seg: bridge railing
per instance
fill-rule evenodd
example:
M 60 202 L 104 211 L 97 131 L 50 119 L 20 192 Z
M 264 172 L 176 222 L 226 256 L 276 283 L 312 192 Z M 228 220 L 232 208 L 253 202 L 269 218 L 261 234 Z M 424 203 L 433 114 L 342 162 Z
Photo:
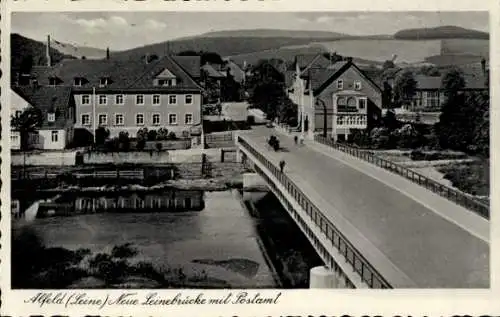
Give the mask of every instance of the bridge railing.
M 404 177 L 409 180 L 420 185 L 433 192 L 476 213 L 489 220 L 490 212 L 490 207 L 476 199 L 427 177 L 399 164 L 381 158 L 365 150 L 363 150 L 336 143 L 333 140 L 325 138 L 323 136 L 315 135 L 315 141 L 331 147 L 358 158 L 376 165 L 389 171 Z
M 308 217 L 314 222 L 325 236 L 340 253 L 344 258 L 360 276 L 363 282 L 372 288 L 393 288 L 346 238 L 331 221 L 327 219 L 316 205 L 292 182 L 288 176 L 280 171 L 278 167 L 273 164 L 260 153 L 251 146 L 242 138 L 238 136 L 238 143 L 248 151 L 267 168 L 286 190 L 299 204 L 306 212 Z M 273 183 L 269 178 L 268 180 L 271 184 Z

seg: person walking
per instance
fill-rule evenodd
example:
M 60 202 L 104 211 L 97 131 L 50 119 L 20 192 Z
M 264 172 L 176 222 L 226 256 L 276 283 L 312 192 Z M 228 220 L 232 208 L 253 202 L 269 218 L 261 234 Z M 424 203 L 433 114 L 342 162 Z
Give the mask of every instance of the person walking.
M 284 160 L 281 160 L 279 163 L 281 173 L 285 172 L 284 171 L 285 164 L 286 164 Z
M 298 143 L 298 136 L 296 135 L 295 134 L 294 139 L 295 145 L 299 144 Z

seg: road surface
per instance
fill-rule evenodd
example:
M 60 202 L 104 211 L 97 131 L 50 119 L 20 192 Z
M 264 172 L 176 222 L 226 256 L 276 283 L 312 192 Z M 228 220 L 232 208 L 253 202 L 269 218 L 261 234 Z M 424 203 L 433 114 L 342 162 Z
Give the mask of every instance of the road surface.
M 257 127 L 250 131 L 241 133 L 246 139 L 277 166 L 281 158 L 286 161 L 285 173 L 295 182 L 319 195 L 331 207 L 321 211 L 334 223 L 334 214 L 338 213 L 353 226 L 396 267 L 420 288 L 488 288 L 490 284 L 489 271 L 489 221 L 415 184 L 404 178 L 325 146 L 309 141 L 303 146 L 296 146 L 291 137 L 278 134 L 283 150 L 278 152 L 271 151 L 266 145 L 266 139 L 272 134 L 277 134 L 275 130 Z M 363 253 L 362 246 L 354 245 Z

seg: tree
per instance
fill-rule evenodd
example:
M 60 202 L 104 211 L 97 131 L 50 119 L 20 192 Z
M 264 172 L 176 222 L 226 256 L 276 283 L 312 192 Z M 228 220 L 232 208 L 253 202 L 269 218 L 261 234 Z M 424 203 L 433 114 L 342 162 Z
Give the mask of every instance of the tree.
M 383 70 L 395 68 L 396 66 L 394 62 L 390 60 L 386 60 L 383 64 L 382 69 L 383 67 Z
M 400 127 L 401 125 L 399 121 L 397 120 L 395 112 L 391 110 L 388 110 L 382 119 L 382 123 L 384 127 L 388 129 L 389 131 L 390 132 Z
M 104 127 L 100 127 L 95 131 L 96 139 L 96 145 L 103 145 L 109 137 L 110 135 L 110 131 Z
M 19 69 L 21 74 L 29 74 L 31 73 L 34 62 L 33 55 L 29 54 L 24 56 L 23 55 L 20 65 L 20 69 Z
M 420 73 L 424 74 L 423 75 L 436 77 L 441 75 L 439 70 L 437 67 L 433 66 L 422 66 L 420 69 Z
M 158 141 L 167 140 L 169 132 L 167 128 L 160 128 L 158 131 L 156 138 Z
M 392 88 L 390 84 L 386 81 L 385 80 L 383 84 L 382 99 L 382 103 L 383 107 L 388 108 L 392 108 L 392 97 L 393 99 L 392 92 Z
M 451 97 L 457 94 L 465 88 L 465 80 L 462 71 L 457 68 L 451 68 L 445 75 L 442 80 L 442 85 L 446 96 Z
M 146 140 L 148 137 L 148 130 L 145 126 L 145 128 L 142 128 L 137 131 L 137 140 Z
M 407 104 L 411 101 L 414 96 L 416 92 L 417 87 L 417 83 L 412 72 L 410 70 L 406 70 L 399 74 L 396 78 L 394 89 L 394 100 L 395 106 L 399 106 L 402 104 Z
M 20 149 L 25 150 L 29 147 L 29 133 L 35 133 L 41 126 L 43 121 L 41 109 L 33 107 L 29 107 L 23 111 L 20 115 L 12 117 L 11 122 L 11 126 L 14 130 L 19 132 L 20 136 Z
M 118 138 L 119 146 L 120 150 L 124 150 L 127 151 L 130 147 L 130 140 L 128 132 L 124 131 L 121 131 L 118 136 Z
M 157 137 L 158 134 L 156 130 L 149 130 L 147 136 L 147 140 L 150 141 L 154 141 L 158 138 Z

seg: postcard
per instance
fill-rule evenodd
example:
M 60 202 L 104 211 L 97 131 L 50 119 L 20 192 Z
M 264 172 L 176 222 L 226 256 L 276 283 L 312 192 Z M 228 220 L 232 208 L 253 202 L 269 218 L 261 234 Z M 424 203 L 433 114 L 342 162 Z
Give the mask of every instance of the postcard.
M 25 1 L 2 1 L 2 174 L 1 269 L 2 311 L 4 315 L 203 316 L 256 316 L 487 315 L 499 311 L 496 293 L 493 212 L 495 204 L 494 145 L 494 91 L 499 89 L 495 70 L 498 65 L 498 4 L 474 1 L 329 3 L 320 1 L 269 0 L 259 1 Z

